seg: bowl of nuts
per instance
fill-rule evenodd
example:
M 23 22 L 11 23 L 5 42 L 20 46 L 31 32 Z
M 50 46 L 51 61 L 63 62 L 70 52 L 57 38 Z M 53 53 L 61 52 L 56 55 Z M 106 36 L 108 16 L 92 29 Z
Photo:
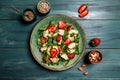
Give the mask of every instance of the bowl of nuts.
M 40 0 L 42 1 L 39 1 L 37 5 L 37 9 L 40 14 L 45 14 L 49 13 L 51 6 L 50 8 L 50 3 L 49 2 L 45 0 Z
M 91 50 L 89 53 L 88 57 L 90 62 L 93 64 L 99 64 L 97 63 L 101 62 L 102 58 L 102 56 L 101 52 L 100 52 L 96 50 Z

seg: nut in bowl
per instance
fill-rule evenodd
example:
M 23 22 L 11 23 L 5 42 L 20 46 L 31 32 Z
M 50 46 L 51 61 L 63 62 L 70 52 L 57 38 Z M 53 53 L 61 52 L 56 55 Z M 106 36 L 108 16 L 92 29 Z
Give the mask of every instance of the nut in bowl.
M 90 62 L 93 64 L 99 64 L 97 63 L 101 62 L 102 58 L 102 56 L 101 52 L 100 52 L 96 50 L 91 50 L 89 53 L 88 57 Z
M 51 7 L 50 6 L 49 2 L 44 0 L 40 1 L 37 5 L 37 10 L 40 12 L 38 13 L 45 14 L 49 13 Z

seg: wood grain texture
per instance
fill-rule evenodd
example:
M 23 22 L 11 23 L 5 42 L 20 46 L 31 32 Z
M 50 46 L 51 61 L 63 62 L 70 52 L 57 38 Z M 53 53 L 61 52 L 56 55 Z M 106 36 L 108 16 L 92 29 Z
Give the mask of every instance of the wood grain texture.
M 0 80 L 74 80 L 120 80 L 120 50 L 120 43 L 119 45 L 120 39 L 120 0 L 47 0 L 50 2 L 51 6 L 51 10 L 49 14 L 64 14 L 69 16 L 76 20 L 81 25 L 84 30 L 86 34 L 87 42 L 85 54 L 89 51 L 93 49 L 95 49 L 101 51 L 103 55 L 103 61 L 99 64 L 95 65 L 87 64 L 87 65 L 86 69 L 85 67 L 82 72 L 78 71 L 77 68 L 84 62 L 84 58 L 74 67 L 68 70 L 60 72 L 56 72 L 44 69 L 35 61 L 31 54 L 29 47 L 29 38 L 32 30 L 37 23 L 39 21 L 46 16 L 39 16 L 36 10 L 36 7 L 37 3 L 41 0 L 0 0 L 0 64 Z M 26 8 L 30 8 L 34 10 L 36 12 L 37 16 L 37 20 L 33 23 L 29 24 L 25 24 L 21 22 L 21 15 L 17 13 L 10 7 L 15 6 L 22 11 L 26 9 Z M 77 10 L 79 6 L 84 3 L 88 3 L 89 13 L 86 17 L 82 18 L 79 18 L 78 15 Z M 97 37 L 101 38 L 102 43 L 97 47 L 93 48 L 88 45 L 90 39 L 95 38 L 93 37 Z M 84 76 L 83 74 L 84 70 L 89 72 L 89 76 Z
M 80 61 L 75 67 L 65 71 L 59 72 L 55 72 L 47 70 L 38 65 L 34 60 L 31 55 L 30 53 L 29 55 L 29 50 L 22 50 L 16 49 L 16 52 L 13 52 L 13 50 L 0 50 L 0 64 L 1 62 L 0 69 L 0 78 L 8 79 L 12 78 L 13 79 L 34 79 L 39 78 L 45 80 L 46 80 L 51 77 L 51 79 L 59 80 L 64 79 L 62 80 L 68 79 L 70 80 L 75 79 L 79 80 L 80 79 L 88 79 L 90 80 L 90 78 L 94 80 L 95 79 L 100 79 L 100 78 L 104 80 L 104 78 L 109 78 L 113 79 L 115 78 L 119 78 L 120 64 L 120 63 L 117 63 L 119 59 L 120 55 L 119 54 L 120 50 L 100 50 L 102 53 L 104 57 L 103 56 L 103 60 L 100 64 L 94 65 L 88 64 L 86 68 L 83 69 L 83 72 L 78 71 L 77 69 L 83 62 L 84 61 Z M 84 71 L 88 71 L 89 73 L 89 75 L 85 77 L 83 74 Z M 86 53 L 91 50 L 89 49 L 87 49 Z M 114 51 L 115 52 L 116 55 L 113 55 Z M 116 75 L 111 75 L 114 74 Z M 64 75 L 66 76 L 63 76 Z
M 120 21 L 92 21 L 94 20 L 90 21 L 81 21 L 77 20 L 77 22 L 81 25 L 84 30 L 86 34 L 87 40 L 87 48 L 91 48 L 88 44 L 91 39 L 95 37 L 97 37 L 101 38 L 102 43 L 101 44 L 101 45 L 96 48 L 120 48 L 120 44 L 118 44 L 120 40 L 120 31 L 119 31 L 120 29 L 119 24 L 120 26 Z M 9 47 L 14 48 L 24 48 L 28 47 L 29 43 L 29 39 L 31 32 L 33 28 L 36 24 L 36 22 L 32 23 L 34 24 L 28 25 L 23 25 L 25 24 L 18 22 L 20 21 L 0 21 L 0 35 L 1 33 L 0 38 L 1 36 L 0 43 L 0 48 L 5 48 Z
M 67 0 L 66 1 L 62 0 L 63 1 L 59 0 L 61 1 L 47 0 L 52 3 L 50 3 L 51 5 L 51 10 L 50 14 L 55 14 L 57 13 L 69 15 L 73 17 L 78 18 L 78 14 L 77 11 L 79 6 L 83 3 L 87 3 L 89 6 L 89 12 L 90 12 L 88 16 L 85 17 L 85 19 L 114 19 L 119 20 L 120 18 L 120 9 L 119 11 L 120 7 L 120 1 L 118 0 L 112 1 L 114 0 L 98 0 L 100 1 L 90 0 L 85 1 L 83 0 L 82 1 L 76 0 L 69 0 L 71 1 Z M 20 8 L 21 13 L 24 9 L 29 8 L 34 9 L 36 12 L 36 6 L 38 1 L 39 3 L 39 0 L 33 1 L 35 0 L 27 0 L 23 1 L 19 0 L 15 1 L 14 0 L 8 1 L 10 0 L 4 0 L 6 1 L 1 1 L 0 4 L 1 5 L 0 10 L 1 11 L 0 15 L 0 19 L 18 19 L 18 15 L 20 14 L 18 14 L 14 11 L 12 10 L 11 6 L 16 6 L 19 10 Z M 74 5 L 76 6 L 73 6 Z

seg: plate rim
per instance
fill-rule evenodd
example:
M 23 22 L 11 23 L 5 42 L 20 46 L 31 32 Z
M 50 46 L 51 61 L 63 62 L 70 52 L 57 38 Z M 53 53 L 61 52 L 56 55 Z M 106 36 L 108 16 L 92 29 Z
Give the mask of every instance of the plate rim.
M 78 64 L 83 57 L 85 53 L 86 45 L 86 36 L 85 32 L 79 23 L 74 19 L 73 18 L 63 14 L 53 14 L 46 16 L 37 22 L 33 28 L 30 35 L 30 41 L 29 42 L 30 46 L 28 47 L 30 47 L 30 51 L 35 61 L 41 66 L 46 69 L 54 71 L 62 71 L 67 70 L 73 67 Z M 81 28 L 83 35 L 84 40 L 83 38 L 84 42 L 84 45 L 82 53 L 80 57 L 76 60 L 75 64 L 74 64 L 71 66 L 67 66 L 66 68 L 62 69 L 58 70 L 60 69 L 53 68 L 46 66 L 42 65 L 39 60 L 38 60 L 36 55 L 35 54 L 32 50 L 32 43 L 31 45 L 32 41 L 31 37 L 32 39 L 32 35 L 34 31 L 34 30 L 41 21 L 51 16 L 63 16 L 68 18 L 74 21 L 75 23 L 75 24 L 79 25 L 80 29 Z

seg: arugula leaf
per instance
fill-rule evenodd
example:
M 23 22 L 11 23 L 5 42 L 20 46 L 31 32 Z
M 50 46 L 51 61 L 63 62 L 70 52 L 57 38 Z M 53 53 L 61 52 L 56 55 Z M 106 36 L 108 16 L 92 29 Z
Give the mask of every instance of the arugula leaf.
M 43 51 L 42 54 L 44 55 L 48 55 L 46 51 Z
M 53 26 L 57 27 L 58 23 L 55 21 L 51 21 L 50 24 L 55 25 Z
M 48 38 L 47 41 L 47 45 L 49 46 L 53 46 L 53 45 L 52 42 L 53 44 L 53 39 L 52 38 Z
M 47 42 L 50 43 L 52 43 L 52 38 L 48 38 Z
M 56 45 L 59 43 L 55 40 L 53 40 L 53 44 Z
M 37 41 L 38 48 L 40 48 L 42 46 L 41 41 L 41 39 L 39 37 Z
M 66 31 L 65 32 L 63 36 L 63 39 L 66 39 L 69 33 Z
M 75 38 L 75 42 L 78 43 L 79 43 L 79 40 L 80 38 L 78 34 L 73 38 Z
M 72 37 L 76 34 L 73 33 L 69 35 L 71 36 L 69 37 Z
M 43 32 L 42 31 L 40 32 L 39 30 L 38 35 L 38 36 L 40 39 L 43 35 Z
M 68 52 L 67 49 L 68 51 L 68 46 L 67 45 L 63 45 L 62 48 L 65 53 L 69 53 Z
M 76 45 L 75 50 L 76 48 L 75 52 L 76 54 L 80 54 L 79 45 Z

